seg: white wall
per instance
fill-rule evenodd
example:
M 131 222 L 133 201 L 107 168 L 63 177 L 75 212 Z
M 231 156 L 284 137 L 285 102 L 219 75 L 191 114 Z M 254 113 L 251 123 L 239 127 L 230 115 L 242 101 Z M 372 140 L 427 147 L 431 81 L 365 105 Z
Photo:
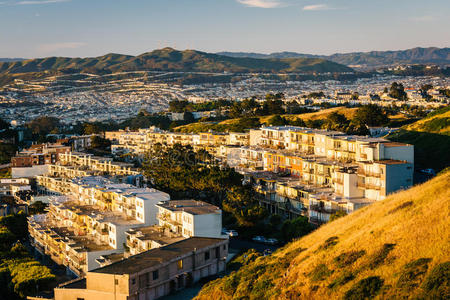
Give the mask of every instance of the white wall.
M 201 237 L 221 238 L 222 220 L 222 214 L 220 210 L 220 213 L 216 213 L 201 215 L 195 215 L 194 217 L 193 228 L 194 236 Z
M 12 178 L 31 177 L 33 177 L 47 173 L 49 169 L 48 165 L 34 165 L 36 166 L 28 167 L 12 167 L 11 170 L 11 174 Z

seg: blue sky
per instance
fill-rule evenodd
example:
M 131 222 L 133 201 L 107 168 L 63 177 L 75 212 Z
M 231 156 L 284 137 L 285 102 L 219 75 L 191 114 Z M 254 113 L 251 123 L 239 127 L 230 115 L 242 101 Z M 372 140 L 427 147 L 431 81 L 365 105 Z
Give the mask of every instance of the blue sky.
M 319 54 L 360 51 L 405 49 L 420 46 L 450 47 L 450 0 L 238 0 L 0 0 L 0 57 L 13 57 L 78 56 L 97 56 L 112 52 L 135 55 L 154 49 L 168 46 L 180 49 L 195 49 L 209 52 L 226 51 L 249 51 L 266 53 L 284 51 Z

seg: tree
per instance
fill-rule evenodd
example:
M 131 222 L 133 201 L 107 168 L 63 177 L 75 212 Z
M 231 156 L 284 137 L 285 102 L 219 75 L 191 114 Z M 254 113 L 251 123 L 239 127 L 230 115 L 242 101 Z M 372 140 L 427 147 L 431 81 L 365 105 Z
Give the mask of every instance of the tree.
M 389 121 L 389 119 L 385 113 L 382 108 L 374 104 L 368 104 L 370 105 L 365 105 L 357 109 L 355 116 L 353 118 L 352 122 L 359 125 L 362 124 L 369 126 L 379 126 L 387 124 Z
M 337 112 L 332 112 L 328 117 L 325 122 L 326 122 L 326 128 L 329 130 L 345 131 L 349 124 L 349 120 L 344 115 Z
M 267 120 L 266 124 L 268 125 L 277 126 L 282 126 L 287 124 L 287 120 L 279 115 L 275 115 L 273 116 Z
M 109 149 L 111 145 L 111 141 L 107 139 L 105 139 L 101 137 L 96 135 L 91 138 L 91 149 L 101 150 L 105 151 L 109 150 Z
M 0 130 L 8 129 L 10 126 L 10 124 L 2 119 L 0 117 Z
M 61 125 L 59 119 L 53 117 L 41 116 L 28 123 L 27 126 L 31 130 L 33 134 L 40 136 L 44 136 L 55 130 L 59 130 L 59 129 Z
M 96 134 L 103 132 L 103 130 L 97 124 L 91 123 L 84 123 L 83 126 L 83 133 L 87 135 Z
M 249 185 L 243 186 L 234 186 L 227 192 L 227 196 L 223 203 L 223 207 L 224 211 L 232 214 L 236 219 L 239 226 L 246 227 L 251 227 L 262 221 L 267 215 L 267 211 L 262 207 L 259 204 L 255 197 L 253 188 Z
M 329 220 L 330 222 L 345 216 L 348 214 L 344 211 L 337 211 L 337 212 L 331 215 Z
M 398 84 L 397 82 L 393 82 L 390 88 L 389 92 L 389 96 L 396 99 L 401 100 L 406 100 L 407 98 L 407 96 L 404 90 L 404 88 L 402 84 Z
M 309 224 L 308 218 L 303 216 L 300 216 L 295 219 L 291 220 L 286 220 L 283 224 L 281 228 L 281 232 L 283 240 L 286 242 L 288 242 L 295 238 L 298 238 L 310 233 L 310 232 L 314 230 L 315 228 L 310 222 Z

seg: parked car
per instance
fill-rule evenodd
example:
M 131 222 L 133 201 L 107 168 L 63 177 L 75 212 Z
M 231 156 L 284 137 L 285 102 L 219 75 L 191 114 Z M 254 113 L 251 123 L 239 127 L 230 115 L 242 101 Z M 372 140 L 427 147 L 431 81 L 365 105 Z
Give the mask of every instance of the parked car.
M 251 239 L 255 242 L 264 243 L 266 242 L 266 240 L 264 236 L 256 236 Z
M 266 244 L 273 245 L 274 245 L 278 243 L 278 240 L 274 238 L 270 238 L 266 240 Z
M 238 232 L 235 230 L 229 230 L 225 228 L 223 228 L 221 232 L 221 234 L 226 235 L 228 235 L 230 237 L 236 237 L 238 236 Z
M 228 235 L 231 237 L 236 237 L 238 236 L 238 232 L 235 230 L 228 230 Z

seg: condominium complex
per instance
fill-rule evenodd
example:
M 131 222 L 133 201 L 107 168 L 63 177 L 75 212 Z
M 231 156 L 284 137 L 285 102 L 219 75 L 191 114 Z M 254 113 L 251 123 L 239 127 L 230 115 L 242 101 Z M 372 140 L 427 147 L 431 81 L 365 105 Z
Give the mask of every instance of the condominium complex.
M 225 270 L 226 258 L 228 254 L 228 239 L 192 237 L 166 246 L 150 250 L 106 266 L 87 272 L 86 277 L 66 283 L 54 289 L 54 300 L 91 300 L 106 299 L 127 300 L 156 299 L 191 285 L 202 278 L 214 275 Z
M 136 133 L 123 132 L 118 135 L 120 144 L 116 146 L 136 154 L 145 153 L 155 144 L 171 145 L 178 143 L 185 145 L 192 145 L 194 149 L 203 149 L 241 171 L 252 182 L 261 182 L 266 179 L 259 178 L 261 171 L 272 173 L 267 186 L 273 186 L 272 191 L 265 190 L 260 202 L 271 211 L 293 217 L 306 214 L 312 222 L 320 223 L 326 222 L 333 213 L 340 210 L 350 212 L 360 207 L 383 199 L 389 194 L 399 190 L 408 188 L 412 185 L 414 161 L 414 149 L 413 145 L 391 142 L 385 139 L 351 135 L 340 132 L 291 126 L 271 126 L 251 130 L 247 133 L 215 133 L 211 132 L 195 134 L 163 132 L 154 128 L 141 130 Z M 293 199 L 299 196 L 285 197 L 285 189 L 292 191 L 292 195 L 301 195 L 301 202 Z M 290 177 L 290 184 L 286 183 L 286 177 Z
M 70 154 L 63 157 L 59 165 L 49 165 L 49 173 L 35 177 L 39 192 L 52 195 L 47 214 L 32 216 L 29 220 L 29 230 L 32 243 L 39 252 L 49 255 L 56 262 L 66 266 L 77 275 L 81 275 L 99 266 L 96 261 L 100 256 L 124 251 L 127 236 L 125 232 L 132 228 L 157 224 L 157 215 L 158 211 L 156 204 L 170 199 L 170 195 L 154 189 L 139 187 L 125 182 L 129 179 L 140 176 L 124 166 L 117 166 L 108 161 L 103 162 L 94 157 Z M 98 172 L 109 177 L 98 176 Z

